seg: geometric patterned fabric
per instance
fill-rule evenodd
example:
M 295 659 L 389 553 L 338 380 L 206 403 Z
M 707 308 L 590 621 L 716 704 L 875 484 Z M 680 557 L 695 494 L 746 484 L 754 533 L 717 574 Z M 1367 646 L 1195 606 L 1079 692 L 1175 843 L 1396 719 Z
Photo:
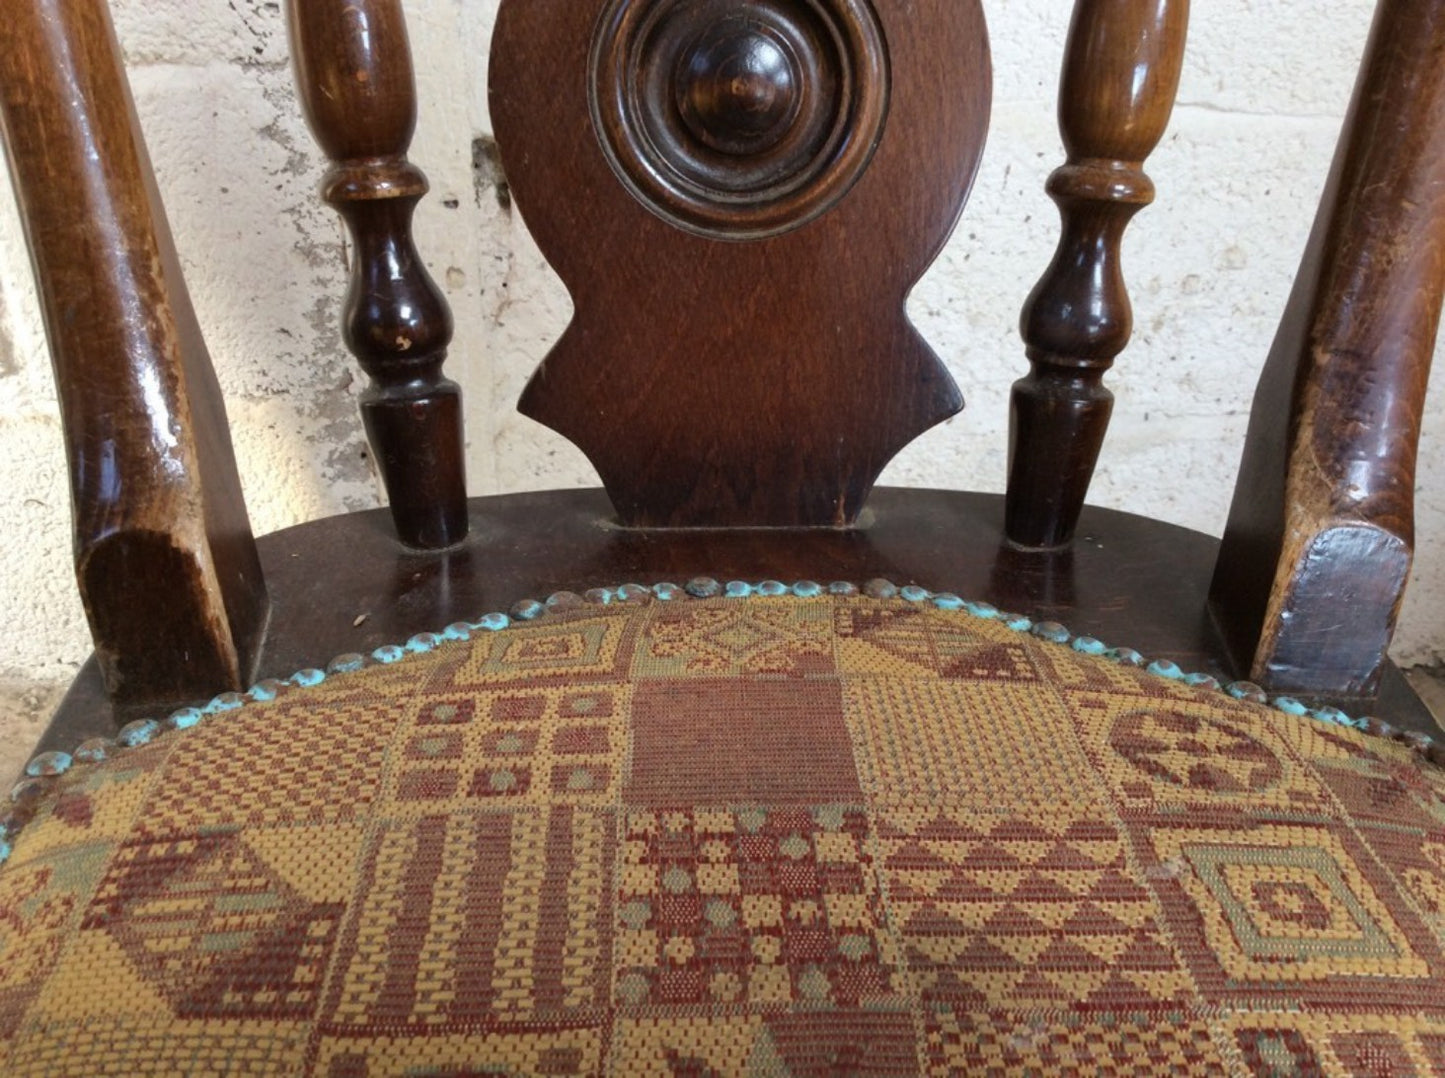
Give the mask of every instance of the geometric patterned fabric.
M 356 671 L 218 716 L 61 776 L 0 871 L 0 1074 L 69 1074 L 544 1075 L 1445 1074 L 1445 778 L 1403 745 L 1173 681 L 929 604 L 830 595 L 589 605 Z

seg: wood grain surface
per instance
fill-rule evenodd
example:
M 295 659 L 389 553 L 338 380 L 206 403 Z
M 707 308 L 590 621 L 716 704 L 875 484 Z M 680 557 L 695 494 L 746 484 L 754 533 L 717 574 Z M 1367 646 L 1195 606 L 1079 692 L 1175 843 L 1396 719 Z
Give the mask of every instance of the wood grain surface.
M 142 703 L 225 684 L 242 685 L 252 674 L 268 603 L 228 435 L 225 406 L 193 311 L 122 68 L 120 52 L 104 0 L 34 0 L 7 6 L 0 20 L 0 120 L 49 340 L 70 471 L 76 576 L 94 641 L 96 667 L 115 700 Z
M 1255 396 L 1244 455 L 1210 600 L 1238 665 L 1283 690 L 1368 694 L 1384 667 L 1413 556 L 1415 464 L 1425 392 L 1445 287 L 1445 4 L 1382 0 L 1321 207 L 1290 300 Z
M 1218 542 L 1207 535 L 1137 516 L 1086 506 L 1072 547 L 1055 551 L 1021 551 L 1004 538 L 1002 496 L 918 489 L 878 488 L 855 529 L 638 529 L 621 526 L 601 489 L 558 491 L 471 499 L 471 529 L 465 542 L 445 552 L 419 553 L 397 545 L 384 510 L 330 518 L 261 537 L 261 554 L 277 607 L 260 666 L 260 676 L 287 677 L 298 669 L 323 665 L 336 655 L 405 642 L 411 635 L 564 590 L 667 581 L 683 584 L 696 575 L 756 582 L 765 579 L 863 582 L 879 577 L 955 593 L 1037 618 L 1058 620 L 1074 631 L 1224 678 L 1233 677 L 1204 607 Z M 159 709 L 111 708 L 88 665 L 58 712 L 43 744 L 68 749 L 92 734 L 114 733 L 115 723 L 162 713 Z M 1438 732 L 1432 718 L 1392 666 L 1376 699 L 1317 697 L 1355 714 L 1375 713 L 1403 727 Z
M 1113 396 L 1101 381 L 1132 335 L 1132 311 L 1122 269 L 1121 246 L 1125 228 L 1138 211 L 1153 201 L 1155 190 L 1142 165 L 1162 137 L 1171 114 L 1183 64 L 1189 0 L 1077 0 L 1070 29 L 1059 96 L 1059 121 L 1068 161 L 1051 175 L 1047 189 L 1062 214 L 1062 235 L 1054 258 L 1024 305 L 1020 326 L 1032 371 L 1015 384 L 1011 393 L 1007 529 L 1012 540 L 1027 547 L 1055 547 L 1069 542 L 1085 499 L 1112 412 Z
M 362 418 L 383 478 L 399 538 L 408 545 L 429 550 L 449 546 L 463 538 L 467 524 L 461 389 L 441 372 L 454 327 L 446 300 L 428 273 L 411 237 L 413 211 L 428 189 L 425 175 L 405 157 L 417 122 L 414 77 L 401 0 L 288 0 L 287 11 L 299 97 L 316 139 L 334 165 L 323 181 L 323 195 L 344 217 L 353 240 L 351 284 L 342 321 L 344 340 L 371 380 L 361 397 Z
M 493 40 L 490 107 L 511 191 L 530 231 L 573 295 L 575 317 L 525 389 L 519 409 L 577 443 L 596 467 L 622 520 L 634 525 L 836 525 L 855 519 L 878 472 L 903 444 L 961 408 L 959 390 L 904 314 L 904 298 L 950 233 L 973 179 L 988 116 L 990 75 L 986 36 L 977 0 L 881 0 L 871 5 L 887 38 L 888 112 L 866 171 L 820 216 L 808 218 L 807 197 L 836 179 L 827 159 L 781 202 L 787 229 L 755 238 L 752 218 L 727 214 L 728 196 L 698 179 L 688 191 L 722 222 L 681 224 L 667 192 L 639 196 L 604 147 L 621 141 L 599 130 L 592 104 L 613 77 L 593 68 L 594 31 L 606 0 L 503 0 Z M 792 19 L 806 25 L 816 12 L 847 11 L 845 1 L 773 0 L 753 6 L 743 24 Z M 738 186 L 758 182 L 745 153 L 724 170 Z M 632 4 L 663 20 L 690 7 L 670 0 Z M 689 57 L 666 53 L 674 38 L 663 35 L 655 62 L 665 71 Z M 693 92 L 713 61 L 703 58 L 698 76 L 683 78 L 677 90 Z M 617 48 L 628 48 L 628 27 L 617 28 Z M 821 66 L 844 64 L 825 49 Z M 714 120 L 725 129 L 730 105 Z

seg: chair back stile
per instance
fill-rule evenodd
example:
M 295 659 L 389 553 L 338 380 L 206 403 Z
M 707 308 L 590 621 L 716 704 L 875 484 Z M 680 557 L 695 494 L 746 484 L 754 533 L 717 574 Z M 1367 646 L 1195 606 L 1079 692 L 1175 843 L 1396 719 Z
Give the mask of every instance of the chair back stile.
M 1285 692 L 1372 696 L 1387 659 L 1413 556 L 1416 457 L 1429 373 L 1445 289 L 1445 3 L 1380 0 L 1351 105 L 1307 250 L 1255 396 L 1240 473 L 1211 590 L 1211 607 L 1241 672 Z
M 190 697 L 248 683 L 267 616 L 268 600 L 239 482 L 221 393 L 191 305 L 138 124 L 105 0 L 29 0 L 8 6 L 0 25 L 0 119 L 50 343 L 71 478 L 76 575 L 107 691 L 116 706 Z

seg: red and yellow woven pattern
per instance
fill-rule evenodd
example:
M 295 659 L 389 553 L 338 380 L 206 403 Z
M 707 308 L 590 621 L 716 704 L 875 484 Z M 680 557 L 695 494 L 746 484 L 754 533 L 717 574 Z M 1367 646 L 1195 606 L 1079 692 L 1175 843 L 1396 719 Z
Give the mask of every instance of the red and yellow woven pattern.
M 1231 700 L 922 604 L 826 596 L 633 604 L 572 610 L 243 708 L 64 776 L 0 874 L 0 1072 L 7 1075 L 272 1073 L 332 1076 L 530 1074 L 694 1075 L 1197 1074 L 1445 1074 L 1445 780 L 1405 747 Z

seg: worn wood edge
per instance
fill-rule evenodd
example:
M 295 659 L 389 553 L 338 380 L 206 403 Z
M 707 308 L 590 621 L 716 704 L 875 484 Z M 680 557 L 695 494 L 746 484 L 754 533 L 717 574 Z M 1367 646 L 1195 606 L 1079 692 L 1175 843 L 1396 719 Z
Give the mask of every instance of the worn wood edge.
M 1445 286 L 1445 7 L 1381 0 L 1320 208 L 1288 305 L 1256 393 L 1240 472 L 1209 603 L 1235 663 L 1284 691 L 1368 692 L 1384 669 L 1403 596 L 1414 538 L 1413 499 L 1415 460 L 1425 389 Z M 1313 638 L 1326 631 L 1353 642 L 1353 658 L 1315 662 Z M 1387 579 L 1381 587 L 1379 554 L 1389 554 Z M 1326 565 L 1317 552 L 1333 547 L 1335 559 Z

